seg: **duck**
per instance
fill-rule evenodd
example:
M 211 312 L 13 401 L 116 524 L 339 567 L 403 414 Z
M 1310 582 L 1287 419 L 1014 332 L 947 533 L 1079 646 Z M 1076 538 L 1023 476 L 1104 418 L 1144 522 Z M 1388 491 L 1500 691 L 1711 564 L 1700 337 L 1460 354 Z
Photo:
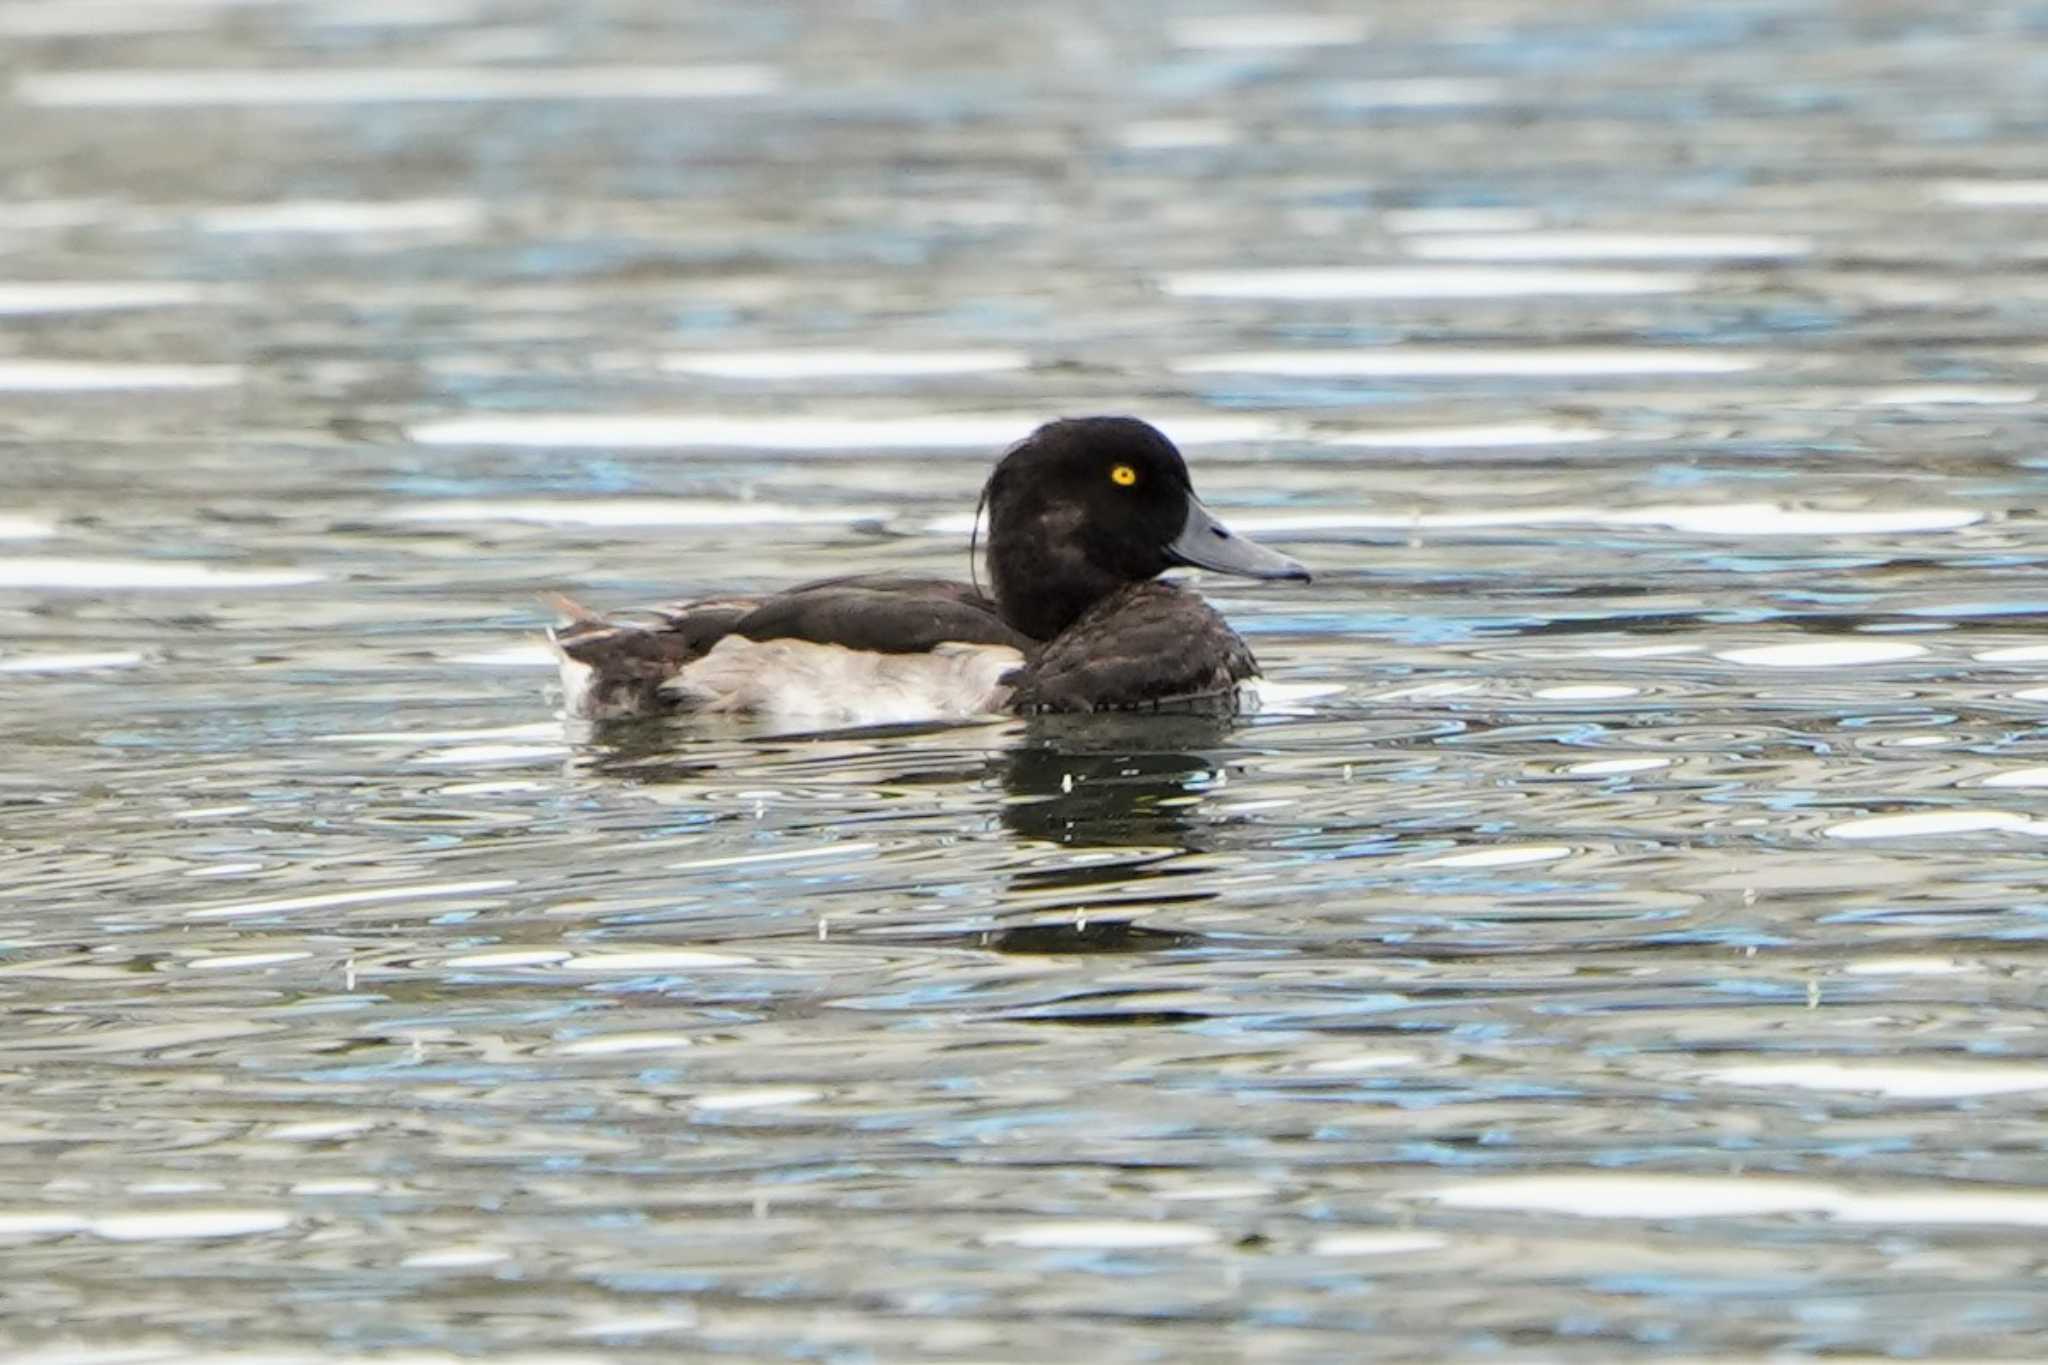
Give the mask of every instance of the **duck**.
M 987 512 L 986 561 L 989 585 L 892 573 L 856 574 L 811 582 L 769 594 L 704 598 L 655 608 L 649 621 L 625 621 L 599 614 L 564 596 L 552 599 L 563 620 L 549 631 L 568 717 L 603 721 L 667 715 L 736 715 L 829 726 L 952 721 L 993 715 L 1239 708 L 1260 671 L 1252 651 L 1216 610 L 1187 586 L 1158 577 L 1176 566 L 1253 579 L 1310 581 L 1303 563 L 1229 530 L 1197 497 L 1184 456 L 1159 429 L 1133 416 L 1087 416 L 1048 421 L 1002 454 L 982 489 L 974 524 Z

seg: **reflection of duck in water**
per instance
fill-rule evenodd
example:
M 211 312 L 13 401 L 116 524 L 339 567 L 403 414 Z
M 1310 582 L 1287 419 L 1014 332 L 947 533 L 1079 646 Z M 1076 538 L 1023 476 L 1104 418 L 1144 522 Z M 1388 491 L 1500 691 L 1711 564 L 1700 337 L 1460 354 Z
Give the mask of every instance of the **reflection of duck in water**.
M 1308 578 L 1300 563 L 1229 532 L 1196 499 L 1184 460 L 1164 435 L 1134 418 L 1100 417 L 1048 422 L 1003 457 L 986 485 L 992 598 L 958 581 L 867 574 L 809 584 L 766 597 L 699 601 L 663 610 L 649 627 L 614 623 L 566 603 L 572 619 L 553 633 L 570 714 L 596 719 L 675 712 L 756 714 L 798 723 L 851 724 L 1019 713 L 1149 709 L 1186 704 L 1234 705 L 1238 687 L 1259 674 L 1252 653 L 1217 613 L 1193 592 L 1154 579 L 1176 564 L 1256 578 Z
M 1146 719 L 1142 725 L 1120 716 L 1035 718 L 1019 745 L 1002 756 L 1001 780 L 1007 798 L 1000 818 L 1016 836 L 1076 849 L 1130 849 L 1131 856 L 1067 861 L 1017 872 L 1011 877 L 1010 892 L 1027 902 L 1051 898 L 1080 906 L 1093 895 L 1105 895 L 1107 913 L 1008 927 L 982 935 L 982 945 L 1001 951 L 1029 953 L 1151 951 L 1194 943 L 1198 936 L 1150 928 L 1130 917 L 1131 909 L 1206 900 L 1207 893 L 1180 889 L 1174 854 L 1202 849 L 1201 821 L 1191 815 L 1202 787 L 1223 764 L 1221 756 L 1201 751 L 1223 744 L 1236 723 L 1230 716 L 1185 714 Z
M 1195 750 L 1222 744 L 1235 724 L 1230 716 L 1183 714 L 1148 719 L 1141 726 L 1120 718 L 1049 718 L 1033 722 L 1019 746 L 1003 754 L 1001 780 L 1008 799 L 1002 809 L 1003 824 L 1017 834 L 1073 847 L 1185 847 L 1192 826 L 1187 814 L 1194 787 L 1217 769 L 1221 760 Z

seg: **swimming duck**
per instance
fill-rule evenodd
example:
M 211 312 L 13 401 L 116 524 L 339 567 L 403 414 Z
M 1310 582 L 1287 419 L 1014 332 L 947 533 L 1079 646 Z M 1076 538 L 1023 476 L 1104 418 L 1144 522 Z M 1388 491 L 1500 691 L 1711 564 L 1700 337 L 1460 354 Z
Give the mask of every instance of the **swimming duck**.
M 1234 706 L 1241 686 L 1259 673 L 1247 645 L 1198 594 L 1156 577 L 1176 565 L 1259 579 L 1309 579 L 1303 564 L 1229 531 L 1196 498 L 1183 456 L 1159 430 L 1135 418 L 1104 416 L 1049 421 L 1003 455 L 984 487 L 991 596 L 957 581 L 883 574 L 829 578 L 765 596 L 706 599 L 658 609 L 650 625 L 619 623 L 557 598 L 567 620 L 548 634 L 559 660 L 567 713 L 592 720 L 669 713 L 751 714 L 823 724 L 904 722 L 988 715 Z

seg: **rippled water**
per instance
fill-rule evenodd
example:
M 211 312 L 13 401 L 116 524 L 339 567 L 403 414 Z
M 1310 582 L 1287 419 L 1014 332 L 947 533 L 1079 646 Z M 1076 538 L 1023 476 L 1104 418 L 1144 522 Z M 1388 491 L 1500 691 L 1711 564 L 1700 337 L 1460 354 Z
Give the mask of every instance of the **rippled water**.
M 2003 1358 L 2046 1355 L 2043 973 L 2048 590 L 2041 588 L 2048 6 L 1416 0 L 1262 15 L 1198 6 L 717 5 L 0 0 L 0 462 L 0 1002 L 0 1340 L 26 1360 L 567 1358 L 1089 1361 Z M 1273 695 L 1245 722 L 1111 718 L 795 736 L 708 725 L 591 734 L 553 716 L 539 591 L 616 605 L 874 567 L 964 572 L 968 513 L 992 453 L 1045 415 L 1136 411 L 1180 439 L 1212 504 L 1321 571 L 1314 586 L 1206 584 L 1262 657 Z

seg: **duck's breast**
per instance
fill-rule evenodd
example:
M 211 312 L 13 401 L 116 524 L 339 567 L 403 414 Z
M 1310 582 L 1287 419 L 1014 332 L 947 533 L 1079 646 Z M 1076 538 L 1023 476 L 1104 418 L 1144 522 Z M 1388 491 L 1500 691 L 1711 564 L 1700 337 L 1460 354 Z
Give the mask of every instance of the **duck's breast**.
M 1192 592 L 1164 582 L 1148 581 L 1124 588 L 1099 601 L 1045 647 L 1013 679 L 1012 709 L 1022 712 L 1073 712 L 1144 709 L 1195 704 L 1236 705 L 1241 685 L 1258 676 L 1258 666 L 1249 648 L 1212 607 Z

